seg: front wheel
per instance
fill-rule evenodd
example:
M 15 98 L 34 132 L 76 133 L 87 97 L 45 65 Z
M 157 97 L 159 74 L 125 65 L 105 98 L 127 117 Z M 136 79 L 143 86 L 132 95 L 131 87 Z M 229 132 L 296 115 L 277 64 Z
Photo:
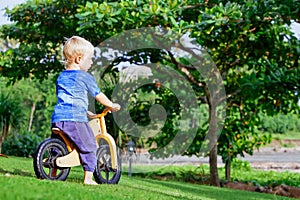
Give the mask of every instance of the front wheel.
M 60 139 L 54 138 L 48 138 L 40 143 L 35 152 L 33 160 L 33 165 L 36 176 L 40 179 L 56 180 L 60 180 L 62 181 L 66 180 L 67 177 L 70 171 L 70 168 L 60 168 L 56 166 L 55 161 L 57 157 L 60 157 L 68 154 L 68 151 L 64 142 L 63 143 Z
M 121 176 L 121 162 L 118 155 L 117 156 L 117 161 L 118 161 L 117 165 L 117 169 L 112 169 L 112 160 L 110 152 L 110 149 L 108 145 L 102 145 L 98 148 L 97 153 L 97 163 L 96 168 L 94 172 L 94 177 L 97 183 L 102 184 L 118 184 L 119 181 Z

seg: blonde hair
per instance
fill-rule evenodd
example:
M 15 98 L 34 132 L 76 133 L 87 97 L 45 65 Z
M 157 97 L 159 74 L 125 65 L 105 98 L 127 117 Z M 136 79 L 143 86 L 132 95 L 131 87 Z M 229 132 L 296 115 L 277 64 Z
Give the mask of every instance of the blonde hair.
M 78 36 L 72 36 L 72 37 L 67 39 L 63 47 L 63 53 L 65 61 L 65 67 L 66 67 L 73 62 L 76 57 L 81 56 L 83 57 L 88 54 L 93 53 L 94 49 L 94 47 L 90 42 L 83 38 Z

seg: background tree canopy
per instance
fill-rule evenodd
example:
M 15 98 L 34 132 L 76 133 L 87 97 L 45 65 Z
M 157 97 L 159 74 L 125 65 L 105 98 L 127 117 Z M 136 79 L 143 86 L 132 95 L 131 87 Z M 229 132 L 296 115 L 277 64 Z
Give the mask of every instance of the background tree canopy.
M 216 161 L 217 154 L 221 155 L 226 165 L 227 178 L 230 179 L 230 161 L 234 158 L 245 153 L 252 154 L 254 149 L 270 141 L 270 136 L 258 134 L 257 127 L 261 124 L 259 112 L 273 115 L 279 112 L 299 114 L 299 70 L 300 42 L 291 31 L 290 27 L 291 21 L 300 22 L 300 2 L 296 0 L 283 0 L 256 1 L 248 0 L 239 1 L 179 0 L 171 1 L 158 0 L 148 1 L 144 0 L 126 1 L 93 1 L 79 0 L 70 2 L 66 0 L 30 0 L 25 3 L 5 12 L 15 24 L 1 26 L 1 37 L 13 39 L 19 41 L 19 46 L 1 53 L 0 61 L 1 71 L 1 76 L 7 77 L 12 82 L 29 77 L 43 81 L 51 74 L 56 74 L 62 70 L 61 57 L 61 46 L 66 36 L 79 35 L 84 37 L 96 45 L 113 36 L 126 30 L 144 27 L 162 27 L 181 34 L 188 34 L 196 40 L 198 44 L 206 48 L 216 65 L 218 70 L 222 77 L 226 92 L 226 108 L 227 116 L 217 145 L 213 145 L 209 153 L 211 170 L 211 183 L 219 186 Z M 194 89 L 200 104 L 207 104 L 208 119 L 212 118 L 214 113 L 211 107 L 210 95 L 203 80 L 189 62 L 185 62 L 168 52 L 145 49 L 141 51 L 157 62 L 166 63 L 186 77 Z M 193 155 L 198 155 L 204 137 L 208 130 L 208 126 L 200 127 L 194 141 L 184 154 Z M 153 138 L 147 142 L 155 142 L 160 149 L 160 142 L 171 136 L 166 133 L 165 137 Z M 140 57 L 132 55 L 130 60 L 134 63 L 140 62 Z M 212 140 L 216 139 L 217 133 L 213 131 Z

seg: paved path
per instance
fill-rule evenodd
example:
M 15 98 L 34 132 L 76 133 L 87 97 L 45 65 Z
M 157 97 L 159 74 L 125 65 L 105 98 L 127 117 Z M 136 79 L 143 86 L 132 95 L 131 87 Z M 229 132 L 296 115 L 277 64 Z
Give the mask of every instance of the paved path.
M 252 167 L 256 169 L 271 170 L 282 171 L 287 170 L 300 172 L 300 147 L 298 148 L 265 148 L 260 151 L 255 152 L 254 155 L 245 155 L 245 157 L 238 157 L 239 159 L 244 160 L 249 162 Z M 195 156 L 190 157 L 186 156 L 176 156 L 171 158 L 165 159 L 150 159 L 147 154 L 142 154 L 133 157 L 133 164 L 150 166 L 153 165 L 170 165 L 191 164 L 200 165 L 209 163 L 209 159 L 201 157 L 199 158 Z M 223 165 L 221 157 L 218 157 L 218 162 L 221 167 Z M 124 164 L 125 165 L 127 164 L 125 159 Z
M 300 165 L 300 153 L 299 151 L 291 152 L 279 152 L 274 151 L 270 152 L 255 152 L 253 156 L 247 155 L 243 158 L 240 158 L 240 159 L 249 161 L 250 163 L 253 162 L 267 162 L 282 163 L 286 162 L 295 163 L 299 163 Z
M 253 156 L 247 155 L 243 158 L 240 158 L 240 159 L 248 161 L 253 168 L 266 170 L 285 171 L 287 170 L 295 172 L 300 172 L 300 151 L 299 147 L 295 147 L 297 148 L 266 148 L 259 152 L 255 152 Z

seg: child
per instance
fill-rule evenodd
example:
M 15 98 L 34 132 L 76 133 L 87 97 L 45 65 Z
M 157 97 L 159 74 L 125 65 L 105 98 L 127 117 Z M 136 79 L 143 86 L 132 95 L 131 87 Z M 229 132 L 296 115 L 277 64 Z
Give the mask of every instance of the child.
M 120 105 L 112 102 L 107 98 L 105 94 L 101 93 L 93 76 L 86 72 L 91 66 L 94 52 L 94 48 L 92 44 L 83 38 L 77 36 L 73 36 L 66 41 L 63 48 L 63 52 L 66 62 L 65 66 L 66 70 L 62 71 L 56 82 L 56 92 L 58 100 L 52 116 L 52 126 L 59 128 L 75 143 L 78 148 L 81 161 L 84 172 L 84 184 L 94 185 L 98 184 L 92 179 L 97 162 L 96 157 L 96 142 L 92 131 L 88 124 L 87 112 L 88 104 L 88 93 L 94 97 L 97 101 L 107 107 L 110 107 L 112 111 L 117 111 L 120 109 Z

